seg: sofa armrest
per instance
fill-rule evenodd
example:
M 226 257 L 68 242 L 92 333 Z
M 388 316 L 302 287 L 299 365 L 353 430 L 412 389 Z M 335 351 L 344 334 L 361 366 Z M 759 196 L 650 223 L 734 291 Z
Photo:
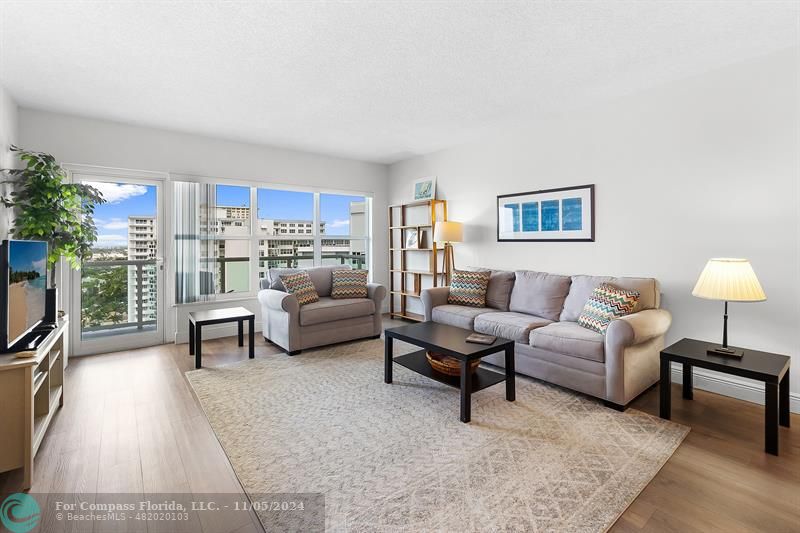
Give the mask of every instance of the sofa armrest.
M 428 321 L 432 320 L 432 311 L 434 307 L 447 304 L 447 301 L 449 293 L 449 289 L 448 285 L 443 287 L 436 287 L 424 289 L 421 292 L 421 299 L 424 309 L 424 320 Z
M 605 337 L 606 400 L 620 406 L 625 406 L 643 391 L 659 380 L 659 353 L 664 345 L 664 336 L 671 323 L 671 313 L 662 309 L 649 309 L 612 320 L 608 327 Z
M 262 306 L 266 307 L 267 309 L 287 312 L 291 314 L 295 314 L 299 313 L 299 304 L 296 297 L 292 294 L 285 292 L 272 289 L 264 289 L 258 292 L 258 299 Z
M 377 314 L 381 314 L 381 309 L 382 301 L 385 299 L 387 292 L 386 288 L 383 285 L 375 283 L 367 283 L 367 297 L 373 300 L 375 305 L 375 309 Z
M 648 309 L 612 320 L 608 327 L 606 334 L 606 347 L 621 348 L 637 345 L 665 334 L 671 325 L 671 315 L 668 311 L 661 309 Z

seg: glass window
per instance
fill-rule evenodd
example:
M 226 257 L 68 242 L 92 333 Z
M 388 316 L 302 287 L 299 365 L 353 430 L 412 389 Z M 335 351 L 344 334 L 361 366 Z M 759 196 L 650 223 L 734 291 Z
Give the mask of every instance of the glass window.
M 314 193 L 308 192 L 291 191 L 272 189 L 257 189 L 257 231 L 262 235 L 277 235 L 281 233 L 286 233 L 286 228 L 290 226 L 295 227 L 298 222 L 313 224 L 314 198 Z
M 250 187 L 215 185 L 215 217 L 218 222 L 219 233 L 226 237 L 237 236 L 250 236 Z
M 368 220 L 367 211 L 368 202 L 365 197 L 322 193 L 320 197 L 320 223 L 323 235 L 338 235 L 358 237 L 366 237 Z
M 368 269 L 366 236 L 368 235 L 369 205 L 368 199 L 362 196 L 341 195 L 322 193 L 320 197 L 320 222 L 323 236 L 336 236 L 337 238 L 323 238 L 321 242 L 322 248 L 321 252 L 322 264 L 327 265 L 341 264 L 350 266 L 355 269 Z
M 264 277 L 267 269 L 279 267 L 286 268 L 309 267 L 314 265 L 314 238 L 297 239 L 298 227 L 313 227 L 314 213 L 314 193 L 271 189 L 257 189 L 258 214 L 257 227 L 260 235 L 274 236 L 272 239 L 260 239 L 259 244 L 259 255 L 263 260 L 259 261 L 259 276 Z
M 224 294 L 250 291 L 250 256 L 251 222 L 250 187 L 223 185 L 215 185 L 214 213 L 210 219 L 215 221 L 216 228 L 213 233 L 215 252 L 216 256 L 213 261 L 214 293 Z
M 278 267 L 302 268 L 314 266 L 319 261 L 324 265 L 343 264 L 359 269 L 368 269 L 368 255 L 370 247 L 368 222 L 371 202 L 369 197 L 247 187 L 216 184 L 195 187 L 206 187 L 208 201 L 201 201 L 197 213 L 200 251 L 198 259 L 200 265 L 199 294 L 207 297 L 219 294 L 251 292 L 257 289 L 257 280 L 266 278 L 268 269 Z M 191 245 L 192 240 L 176 240 L 176 246 Z M 185 282 L 190 283 L 193 278 L 187 270 Z M 250 199 L 255 191 L 256 205 L 252 207 Z M 198 299 L 175 299 L 180 303 Z M 181 273 L 177 273 L 178 282 L 182 284 Z
M 226 239 L 217 241 L 218 249 L 214 272 L 216 283 L 215 289 L 218 294 L 223 294 L 241 292 L 249 292 L 250 288 L 250 239 Z
M 83 182 L 100 190 L 109 202 L 96 206 L 95 221 L 98 231 L 97 239 L 93 246 L 91 259 L 83 263 L 81 277 L 81 335 L 83 339 L 142 330 L 154 330 L 156 326 L 157 304 L 157 279 L 155 274 L 157 254 L 157 186 L 125 182 L 94 182 L 88 181 Z

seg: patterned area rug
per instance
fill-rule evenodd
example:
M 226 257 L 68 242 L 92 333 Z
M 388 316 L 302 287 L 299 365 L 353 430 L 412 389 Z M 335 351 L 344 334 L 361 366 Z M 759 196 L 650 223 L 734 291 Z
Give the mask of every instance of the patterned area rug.
M 370 340 L 305 351 L 294 358 L 282 354 L 226 366 L 187 372 L 187 377 L 198 396 L 210 422 L 248 494 L 279 493 L 323 493 L 325 500 L 325 522 L 327 531 L 524 531 L 601 532 L 609 528 L 680 445 L 690 429 L 632 409 L 623 414 L 607 408 L 597 401 L 535 380 L 518 377 L 515 403 L 505 401 L 502 383 L 473 395 L 471 424 L 460 423 L 458 391 L 427 379 L 395 364 L 393 384 L 383 384 L 383 340 Z M 396 341 L 396 353 L 416 349 Z M 258 513 L 265 526 L 270 518 Z

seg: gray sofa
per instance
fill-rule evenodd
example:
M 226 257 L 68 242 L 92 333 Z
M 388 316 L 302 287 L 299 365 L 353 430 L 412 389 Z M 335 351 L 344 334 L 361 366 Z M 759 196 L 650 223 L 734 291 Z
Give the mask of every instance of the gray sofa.
M 515 272 L 493 271 L 489 282 L 486 307 L 478 308 L 447 304 L 448 286 L 422 290 L 425 319 L 515 340 L 515 364 L 517 372 L 604 399 L 607 405 L 622 410 L 642 392 L 657 382 L 659 377 L 659 353 L 664 345 L 664 337 L 671 323 L 671 314 L 660 308 L 660 288 L 657 280 L 650 278 L 583 276 L 568 276 L 521 270 Z M 576 321 L 595 287 L 604 281 L 621 288 L 640 291 L 640 299 L 635 312 L 611 322 L 605 335 L 581 327 Z M 503 355 L 486 356 L 482 361 L 504 367 Z
M 296 355 L 303 349 L 368 337 L 379 337 L 382 329 L 381 316 L 381 304 L 386 295 L 385 287 L 372 283 L 368 284 L 368 298 L 334 299 L 330 297 L 332 286 L 331 271 L 351 268 L 348 266 L 323 266 L 306 269 L 321 300 L 300 307 L 295 296 L 286 292 L 279 276 L 298 272 L 302 269 L 273 268 L 269 270 L 267 278 L 261 281 L 258 297 L 262 312 L 262 332 L 265 339 L 278 345 L 290 355 Z

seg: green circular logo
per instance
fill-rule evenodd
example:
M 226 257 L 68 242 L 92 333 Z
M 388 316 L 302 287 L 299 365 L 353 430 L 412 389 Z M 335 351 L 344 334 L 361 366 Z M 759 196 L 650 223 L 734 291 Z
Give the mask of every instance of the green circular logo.
M 1 514 L 0 520 L 5 527 L 12 533 L 26 533 L 35 528 L 39 521 L 40 517 L 40 508 L 34 497 L 24 493 L 13 493 L 5 499 L 0 507 Z

